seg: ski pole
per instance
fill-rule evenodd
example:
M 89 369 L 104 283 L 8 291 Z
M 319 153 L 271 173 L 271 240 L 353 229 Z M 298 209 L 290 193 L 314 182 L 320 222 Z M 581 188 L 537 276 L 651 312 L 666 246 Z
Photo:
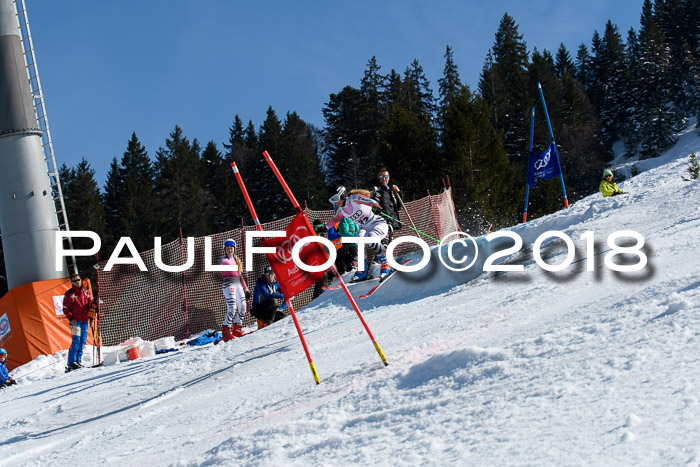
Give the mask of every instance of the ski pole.
M 17 377 L 13 377 L 13 379 L 17 380 L 21 378 L 23 378 L 31 374 L 44 369 L 61 362 L 62 361 L 55 361 L 44 366 L 31 371 L 23 375 Z
M 397 194 L 396 196 L 398 199 L 405 212 L 408 217 L 410 222 L 414 229 L 416 229 L 415 227 L 415 223 L 413 222 L 411 217 L 403 201 L 399 195 Z
M 391 220 L 398 222 L 407 227 L 410 228 L 418 233 L 423 235 L 437 242 L 438 244 L 441 241 L 437 239 L 401 221 L 392 217 L 387 214 L 383 212 L 379 213 L 384 217 Z

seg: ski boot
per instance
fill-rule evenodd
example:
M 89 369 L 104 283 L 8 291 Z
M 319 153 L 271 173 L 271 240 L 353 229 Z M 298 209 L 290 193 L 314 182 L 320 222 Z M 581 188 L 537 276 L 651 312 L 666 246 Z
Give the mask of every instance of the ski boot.
M 357 270 L 351 280 L 351 282 L 357 282 L 369 279 L 369 270 L 367 266 L 367 259 L 365 255 L 364 266 L 364 270 L 362 271 Z
M 227 326 L 224 326 L 222 332 L 222 339 L 224 342 L 228 342 L 230 340 L 234 338 L 234 336 L 231 331 L 231 328 Z
M 240 325 L 236 324 L 233 325 L 232 334 L 232 338 L 237 337 L 242 337 L 243 335 L 242 330 Z
M 392 271 L 393 273 L 393 268 L 388 264 L 386 256 L 382 254 L 378 255 L 377 254 L 377 259 L 381 262 L 380 271 L 380 280 L 382 280 L 388 276 Z

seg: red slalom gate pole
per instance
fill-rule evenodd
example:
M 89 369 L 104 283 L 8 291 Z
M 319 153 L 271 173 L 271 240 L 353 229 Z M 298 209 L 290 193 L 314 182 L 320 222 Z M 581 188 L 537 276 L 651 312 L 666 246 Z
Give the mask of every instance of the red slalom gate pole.
M 358 306 L 334 265 L 330 268 L 338 280 L 343 290 L 360 320 L 367 333 L 380 357 L 386 367 L 388 362 L 379 344 L 373 335 Z M 294 207 L 298 212 L 302 213 L 305 221 L 310 231 L 314 231 L 310 223 L 280 172 L 272 160 L 268 152 L 264 150 L 263 154 L 266 160 L 275 174 L 278 180 L 283 187 Z
M 293 307 L 289 298 L 285 296 L 285 301 L 288 307 L 301 342 L 316 384 L 320 384 L 320 380 L 311 356 Z M 261 231 L 263 230 L 256 213 L 251 200 L 235 162 L 231 162 L 231 167 L 242 192 L 254 222 L 257 230 Z

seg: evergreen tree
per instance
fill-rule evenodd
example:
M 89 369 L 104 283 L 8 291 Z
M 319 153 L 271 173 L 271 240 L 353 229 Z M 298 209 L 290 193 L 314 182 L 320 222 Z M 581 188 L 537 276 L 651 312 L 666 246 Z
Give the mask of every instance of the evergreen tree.
M 154 188 L 154 169 L 147 152 L 133 132 L 120 163 L 114 158 L 110 166 L 104 190 L 103 202 L 105 210 L 106 221 L 110 237 L 109 244 L 112 248 L 121 237 L 130 237 L 139 251 L 145 251 L 153 248 L 153 237 L 157 235 L 155 221 L 155 210 L 156 198 Z
M 229 138 L 228 143 L 223 143 L 224 148 L 230 153 L 235 144 L 244 144 L 245 140 L 245 130 L 243 127 L 243 122 L 237 113 L 234 117 L 234 121 L 232 125 L 229 129 Z
M 698 91 L 696 95 L 694 106 L 694 111 L 697 118 L 696 128 L 700 128 L 700 46 L 699 45 L 695 56 L 699 57 L 695 62 L 693 68 L 693 72 L 695 87 Z
M 384 100 L 387 104 L 386 108 L 387 110 L 387 119 L 392 109 L 392 105 L 395 103 L 400 103 L 402 98 L 403 86 L 401 75 L 393 69 L 392 69 L 386 78 L 386 84 Z
M 624 52 L 624 45 L 617 26 L 608 20 L 605 27 L 605 31 L 595 58 L 596 68 L 595 84 L 597 88 L 595 95 L 597 100 L 595 102 L 601 124 L 601 132 L 602 140 L 611 151 L 612 143 L 621 137 L 622 122 L 626 119 L 623 97 L 626 85 L 626 66 Z
M 671 80 L 670 52 L 665 43 L 662 31 L 657 27 L 654 18 L 649 18 L 640 32 L 641 57 L 639 65 L 639 75 L 643 77 L 639 85 L 637 112 L 637 120 L 640 124 L 641 155 L 645 157 L 651 157 L 674 142 L 673 130 L 675 115 L 672 103 Z
M 101 203 L 101 197 L 99 188 L 94 178 L 95 172 L 84 158 L 74 168 L 68 169 L 64 163 L 60 171 L 65 206 L 71 230 L 86 230 L 94 232 L 104 241 L 106 232 L 105 211 Z M 76 257 L 77 266 L 81 274 L 90 276 L 94 281 L 94 270 L 91 266 L 96 263 L 96 257 Z M 74 249 L 86 249 L 93 246 L 92 240 L 84 238 L 76 238 L 72 240 Z
M 423 69 L 418 60 L 414 60 L 404 73 L 404 79 L 401 87 L 402 91 L 399 102 L 406 110 L 414 115 L 418 118 L 424 120 L 432 125 L 432 121 L 436 111 L 434 99 L 430 84 L 426 77 Z
M 390 85 L 398 89 L 388 90 L 393 95 L 397 95 L 397 100 L 390 102 L 391 111 L 383 133 L 383 139 L 379 152 L 382 164 L 390 170 L 393 179 L 400 183 L 405 196 L 409 198 L 423 196 L 426 189 L 434 189 L 440 185 L 440 179 L 443 175 L 437 141 L 437 133 L 433 123 L 435 112 L 434 98 L 428 82 L 418 61 L 414 60 L 405 71 L 403 80 L 397 80 L 395 76 L 390 75 Z
M 531 101 L 535 106 L 538 117 L 534 121 L 534 151 L 543 152 L 547 147 L 552 139 L 541 103 L 541 97 L 539 91 L 538 82 L 541 86 L 546 99 L 548 112 L 553 130 L 557 132 L 555 136 L 557 140 L 563 122 L 560 80 L 557 76 L 554 60 L 551 54 L 545 49 L 541 54 L 535 47 L 531 54 L 531 62 L 528 68 L 528 88 Z M 531 217 L 559 210 L 564 203 L 559 179 L 550 179 L 549 181 L 537 181 L 537 189 L 530 192 L 529 211 Z M 558 149 L 561 153 L 562 141 L 558 141 Z M 560 153 L 560 159 L 564 156 Z
M 438 119 L 439 128 L 442 133 L 444 127 L 444 116 L 447 106 L 461 93 L 463 86 L 459 74 L 457 66 L 454 62 L 452 48 L 447 44 L 445 55 L 445 65 L 443 71 L 443 76 L 438 80 L 439 90 Z
M 584 87 L 584 89 L 587 93 L 593 86 L 593 71 L 592 58 L 585 44 L 580 44 L 577 52 L 576 63 L 575 61 L 576 70 L 575 77 Z
M 244 134 L 244 142 L 247 147 L 253 149 L 257 148 L 257 137 L 254 125 L 250 119 Z
M 529 134 L 527 117 L 530 109 L 526 72 L 528 60 L 526 45 L 513 18 L 506 13 L 502 18 L 495 36 L 495 41 L 490 53 L 487 57 L 481 76 L 479 86 L 480 93 L 493 110 L 493 123 L 496 128 L 504 130 L 504 145 L 509 156 L 523 156 L 527 155 L 527 139 Z M 519 164 L 524 168 L 524 156 Z
M 576 67 L 568 51 L 563 43 L 561 42 L 556 55 L 555 70 L 558 77 L 562 77 L 566 75 L 574 76 L 575 74 Z
M 386 102 L 384 100 L 386 81 L 386 77 L 379 73 L 381 69 L 374 55 L 368 62 L 361 83 L 360 90 L 361 102 L 359 110 L 359 129 L 357 153 L 368 172 L 376 170 L 377 160 L 377 153 L 383 127 L 387 114 Z M 364 180 L 371 174 L 367 173 L 362 175 L 360 180 Z
M 408 111 L 400 104 L 393 104 L 391 112 L 383 133 L 383 140 L 379 151 L 379 155 L 384 165 L 390 170 L 393 180 L 400 184 L 405 199 L 417 198 L 425 196 L 425 190 L 430 189 L 434 190 L 439 187 L 442 167 L 438 149 L 436 135 L 430 121 L 420 118 Z
M 221 224 L 228 231 L 240 217 L 250 217 L 241 191 L 230 167 L 231 162 L 235 162 L 245 183 L 248 176 L 248 165 L 255 156 L 257 149 L 257 137 L 254 126 L 250 119 L 245 129 L 240 117 L 235 114 L 233 123 L 229 130 L 229 140 L 222 144 L 226 151 L 222 157 L 222 164 L 226 167 L 216 178 L 221 185 L 209 189 L 217 200 L 221 209 Z
M 602 38 L 600 36 L 597 29 L 592 36 L 591 47 L 591 55 L 589 71 L 589 81 L 584 83 L 586 87 L 586 92 L 598 113 L 602 105 L 602 100 L 604 85 L 601 79 L 602 60 L 603 52 Z
M 502 139 L 502 132 L 496 131 L 489 120 L 490 111 L 481 96 L 472 95 L 468 87 L 460 86 L 447 101 L 442 114 L 443 130 L 441 137 L 445 156 L 445 167 L 451 179 L 459 223 L 468 231 L 478 235 L 491 223 L 499 227 L 511 225 L 516 221 L 517 205 L 512 201 L 521 197 L 523 187 L 519 188 L 504 149 Z
M 641 58 L 641 49 L 638 36 L 634 29 L 630 28 L 627 38 L 626 60 L 627 64 L 627 72 L 626 76 L 628 84 L 622 98 L 625 106 L 625 113 L 627 117 L 622 127 L 627 158 L 633 156 L 638 150 L 641 134 L 641 122 L 639 121 L 640 113 L 638 107 L 638 97 L 645 78 L 641 74 L 640 64 Z
M 361 119 L 361 107 L 362 95 L 359 90 L 347 85 L 340 93 L 330 95 L 329 101 L 323 109 L 325 124 L 323 135 L 325 150 L 325 167 L 328 183 L 334 188 L 338 185 L 343 185 L 349 188 L 358 188 L 363 186 L 366 180 L 370 175 L 368 164 L 360 148 L 362 128 Z
M 250 174 L 248 180 L 248 190 L 261 222 L 267 222 L 279 218 L 283 212 L 288 216 L 290 212 L 289 203 L 283 188 L 279 183 L 262 154 L 265 150 L 269 153 L 276 165 L 283 164 L 284 155 L 282 151 L 282 124 L 271 106 L 267 110 L 266 119 L 258 130 L 257 139 L 258 148 L 256 152 L 249 162 L 247 170 Z
M 700 56 L 696 54 L 700 46 L 700 0 L 657 0 L 654 5 L 653 12 L 653 19 L 657 28 L 661 31 L 665 42 L 669 50 L 670 62 L 670 73 L 674 78 L 670 84 L 671 98 L 678 111 L 678 121 L 693 110 L 695 102 L 698 98 L 698 90 L 693 75 L 693 64 Z M 643 14 L 652 17 L 651 6 L 647 7 L 650 0 L 645 1 Z M 643 23 L 642 29 L 646 28 Z
M 119 238 L 121 238 L 124 231 L 121 222 L 121 213 L 122 201 L 124 197 L 122 188 L 121 175 L 117 158 L 113 157 L 108 170 L 102 196 L 102 202 L 105 212 L 107 240 L 106 245 L 110 251 L 116 244 Z
M 328 208 L 327 192 L 320 161 L 318 131 L 312 126 L 303 121 L 296 112 L 287 113 L 283 126 L 281 137 L 281 151 L 282 157 L 278 166 L 293 193 L 302 207 L 306 204 L 309 208 L 319 210 Z M 282 217 L 293 214 L 292 204 L 286 199 L 280 205 L 277 217 Z
M 597 184 L 600 167 L 604 165 L 604 149 L 596 137 L 600 130 L 592 107 L 585 94 L 583 85 L 573 76 L 573 69 L 567 63 L 567 53 L 560 47 L 556 61 L 546 49 L 541 54 L 535 48 L 531 54 L 532 61 L 528 69 L 529 89 L 532 89 L 531 100 L 536 106 L 535 129 L 533 143 L 535 152 L 544 152 L 552 137 L 541 104 L 537 83 L 541 84 L 556 142 L 569 200 L 573 201 L 591 192 Z M 536 189 L 530 192 L 529 217 L 534 218 L 562 208 L 563 198 L 560 181 L 556 178 L 545 181 L 538 181 Z
M 183 237 L 194 236 L 201 236 L 210 233 L 205 214 L 210 198 L 203 185 L 203 169 L 200 159 L 200 148 L 196 138 L 191 144 L 183 133 L 181 128 L 177 124 L 165 143 L 166 147 L 159 148 L 155 165 L 156 169 L 155 181 L 158 205 L 157 218 L 159 226 L 158 230 L 164 244 L 177 238 L 181 228 Z
M 686 41 L 682 57 L 678 60 L 671 63 L 671 68 L 670 72 L 671 76 L 677 76 L 679 79 L 673 79 L 671 88 L 672 98 L 677 105 L 678 115 L 677 121 L 694 114 L 696 109 L 700 106 L 700 84 L 697 78 L 697 72 L 700 61 L 700 45 L 698 53 L 694 54 L 690 48 L 690 44 Z
M 205 212 L 209 233 L 216 233 L 240 227 L 240 219 L 244 213 L 244 201 L 230 166 L 231 159 L 226 160 L 212 140 L 206 146 L 201 155 L 201 160 L 204 172 L 204 181 L 203 185 L 206 195 L 212 196 L 205 205 L 207 209 Z M 242 124 L 237 138 L 233 133 L 230 140 L 234 145 L 242 144 Z M 228 146 L 229 151 L 232 146 Z
M 595 191 L 600 180 L 600 168 L 604 166 L 607 158 L 605 148 L 598 136 L 600 132 L 600 126 L 593 107 L 586 95 L 582 84 L 570 75 L 565 75 L 560 78 L 560 103 L 558 107 L 559 116 L 555 134 L 563 173 L 569 199 L 572 202 Z M 555 208 L 561 207 L 561 202 Z
M 217 231 L 237 228 L 240 224 L 240 218 L 244 218 L 244 222 L 251 226 L 253 222 L 241 190 L 230 167 L 231 162 L 235 162 L 247 190 L 253 185 L 255 185 L 260 174 L 253 174 L 253 165 L 258 164 L 256 168 L 262 171 L 263 167 L 259 165 L 262 156 L 258 151 L 257 135 L 254 125 L 250 119 L 244 130 L 241 118 L 236 114 L 233 125 L 229 129 L 229 141 L 223 144 L 226 151 L 223 157 L 223 168 L 214 176 L 216 181 L 209 189 L 217 200 L 220 209 L 220 213 L 217 224 Z M 254 204 L 257 213 L 257 203 L 254 199 Z

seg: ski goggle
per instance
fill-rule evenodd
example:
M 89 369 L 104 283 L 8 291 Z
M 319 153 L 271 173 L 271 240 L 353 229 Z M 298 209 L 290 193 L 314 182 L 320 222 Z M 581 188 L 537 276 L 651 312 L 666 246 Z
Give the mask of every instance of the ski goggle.
M 235 248 L 236 244 L 235 241 L 231 240 L 226 240 L 224 244 L 224 248 L 230 246 Z
M 329 197 L 329 202 L 333 204 L 335 204 L 341 200 L 341 195 L 337 193 L 330 198 Z

